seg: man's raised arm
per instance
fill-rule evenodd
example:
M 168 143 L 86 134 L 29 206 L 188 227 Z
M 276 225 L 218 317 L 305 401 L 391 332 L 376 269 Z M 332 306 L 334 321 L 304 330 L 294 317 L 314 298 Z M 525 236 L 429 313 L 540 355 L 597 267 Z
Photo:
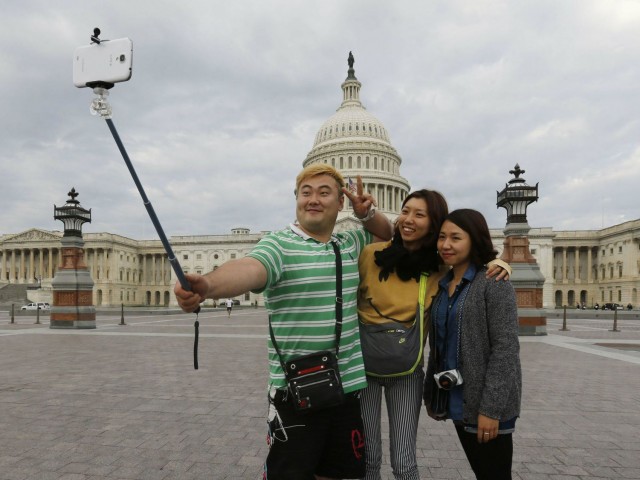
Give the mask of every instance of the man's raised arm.
M 257 290 L 263 288 L 267 280 L 267 271 L 259 261 L 250 257 L 228 261 L 215 270 L 204 275 L 192 274 L 185 274 L 192 288 L 191 292 L 184 290 L 178 281 L 174 288 L 174 293 L 180 307 L 186 312 L 194 312 L 201 302 L 208 298 L 231 298 L 251 290 Z

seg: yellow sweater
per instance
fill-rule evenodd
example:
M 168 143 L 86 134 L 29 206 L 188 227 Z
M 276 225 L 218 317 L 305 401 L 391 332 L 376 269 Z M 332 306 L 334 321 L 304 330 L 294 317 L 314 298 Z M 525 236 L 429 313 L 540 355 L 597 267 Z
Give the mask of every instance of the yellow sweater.
M 360 281 L 358 295 L 358 312 L 360 321 L 364 323 L 385 323 L 389 321 L 377 313 L 371 304 L 371 302 L 380 313 L 397 320 L 405 320 L 415 319 L 418 302 L 419 282 L 414 279 L 406 281 L 401 280 L 395 273 L 391 273 L 386 281 L 379 281 L 380 268 L 375 262 L 374 253 L 387 247 L 391 242 L 379 242 L 366 246 L 359 257 L 359 265 Z M 438 291 L 438 282 L 447 271 L 444 270 L 430 275 L 427 282 L 427 290 L 425 298 L 425 309 L 429 308 L 433 297 Z

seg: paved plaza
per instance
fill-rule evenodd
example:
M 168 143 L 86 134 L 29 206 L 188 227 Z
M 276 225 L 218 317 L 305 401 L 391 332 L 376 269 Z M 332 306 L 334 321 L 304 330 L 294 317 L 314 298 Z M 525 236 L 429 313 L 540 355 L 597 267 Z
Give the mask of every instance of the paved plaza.
M 0 480 L 102 480 L 143 479 L 164 480 L 259 479 L 266 454 L 266 357 L 267 319 L 265 309 L 236 309 L 228 319 L 225 310 L 205 310 L 200 316 L 200 369 L 193 370 L 193 315 L 125 312 L 125 325 L 120 325 L 120 312 L 98 314 L 96 330 L 50 330 L 47 316 L 36 326 L 34 316 L 17 316 L 13 325 L 6 311 L 0 311 Z M 549 319 L 547 337 L 520 337 L 524 388 L 522 415 L 514 435 L 514 478 L 530 480 L 640 479 L 640 320 L 619 318 L 617 332 L 611 332 L 612 316 L 593 319 L 569 319 L 567 331 L 560 331 L 562 319 Z M 435 422 L 423 414 L 417 444 L 422 479 L 473 479 L 451 423 Z M 388 461 L 388 446 L 382 478 L 393 478 Z

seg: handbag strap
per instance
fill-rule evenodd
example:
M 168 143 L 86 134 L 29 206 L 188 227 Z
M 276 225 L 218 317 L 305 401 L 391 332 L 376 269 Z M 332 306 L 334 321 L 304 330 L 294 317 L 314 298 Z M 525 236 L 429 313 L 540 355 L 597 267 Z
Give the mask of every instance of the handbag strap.
M 339 345 L 341 336 L 343 320 L 342 309 L 343 304 L 342 291 L 342 260 L 339 247 L 335 241 L 331 242 L 335 254 L 336 268 L 336 294 L 335 298 L 336 320 L 335 334 L 336 338 L 336 358 L 338 358 L 339 350 Z M 277 345 L 271 322 L 271 318 L 269 314 L 269 329 L 271 340 L 278 357 L 285 376 L 287 376 L 287 370 L 282 359 L 281 353 Z
M 424 309 L 427 286 L 429 274 L 430 273 L 422 272 L 420 277 L 419 294 L 419 299 L 418 299 L 421 310 L 423 312 L 422 317 L 424 314 Z

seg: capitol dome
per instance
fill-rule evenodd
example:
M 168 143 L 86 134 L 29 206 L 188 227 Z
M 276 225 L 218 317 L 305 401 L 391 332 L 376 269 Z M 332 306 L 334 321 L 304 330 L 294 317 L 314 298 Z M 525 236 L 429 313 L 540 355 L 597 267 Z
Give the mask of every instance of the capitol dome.
M 371 114 L 361 105 L 351 105 L 341 106 L 336 113 L 325 122 L 319 130 L 315 138 L 314 149 L 326 142 L 334 142 L 341 139 L 347 139 L 351 140 L 355 137 L 361 137 L 366 140 L 378 140 L 390 146 L 390 142 L 388 134 L 385 128 L 382 124 L 375 116 Z
M 377 200 L 378 210 L 388 215 L 392 220 L 396 218 L 400 210 L 402 202 L 409 192 L 409 182 L 400 175 L 401 158 L 391 143 L 388 132 L 380 120 L 366 110 L 359 98 L 361 84 L 355 76 L 353 57 L 350 52 L 348 76 L 342 84 L 343 100 L 336 112 L 321 126 L 316 135 L 313 147 L 303 163 L 303 167 L 316 163 L 327 163 L 340 170 L 346 180 L 350 179 L 354 182 L 359 174 L 362 178 L 365 190 L 372 194 Z M 338 216 L 338 229 L 342 229 L 340 225 L 352 214 L 351 206 L 346 201 L 345 210 Z

